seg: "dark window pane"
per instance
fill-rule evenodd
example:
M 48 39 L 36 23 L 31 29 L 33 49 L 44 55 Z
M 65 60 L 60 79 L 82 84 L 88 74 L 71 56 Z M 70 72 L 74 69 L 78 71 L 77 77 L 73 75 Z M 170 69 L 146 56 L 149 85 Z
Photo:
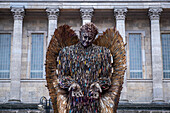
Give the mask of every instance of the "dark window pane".
M 141 34 L 129 34 L 129 45 L 130 61 L 130 78 L 142 78 L 142 58 L 141 43 Z
M 42 34 L 32 34 L 32 42 L 31 57 L 31 78 L 43 78 L 43 53 L 44 55 L 43 51 L 44 39 L 44 35 Z
M 0 34 L 0 78 L 9 78 L 10 74 L 10 60 L 11 46 L 11 35 L 9 34 Z
M 170 34 L 162 34 L 162 50 L 163 64 L 163 77 L 166 78 L 170 78 Z

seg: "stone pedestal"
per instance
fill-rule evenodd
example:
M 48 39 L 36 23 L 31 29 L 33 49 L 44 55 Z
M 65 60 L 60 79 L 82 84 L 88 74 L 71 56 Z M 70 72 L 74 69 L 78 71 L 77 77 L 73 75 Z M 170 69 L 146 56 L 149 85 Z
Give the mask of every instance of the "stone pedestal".
M 82 8 L 80 9 L 82 20 L 82 25 L 86 25 L 84 24 L 87 23 L 91 22 L 91 17 L 92 19 L 94 9 L 92 8 Z
M 47 42 L 48 46 L 50 41 L 52 37 L 52 35 L 53 35 L 55 30 L 57 27 L 57 22 L 59 13 L 59 9 L 57 8 L 47 8 L 46 10 L 48 17 L 48 44 Z
M 162 102 L 163 100 L 163 88 L 162 81 L 163 75 L 163 71 L 162 56 L 161 47 L 160 30 L 160 25 L 159 21 L 160 17 L 160 14 L 162 10 L 162 8 L 150 8 L 149 11 L 149 15 L 151 23 L 151 40 L 152 56 L 152 68 L 153 84 L 153 102 Z
M 10 93 L 10 97 L 9 101 L 12 102 L 18 102 L 22 101 L 20 99 L 20 91 L 21 87 L 20 83 L 21 69 L 21 63 L 22 47 L 22 29 L 23 23 L 24 11 L 24 7 L 23 7 L 17 6 L 19 7 L 12 7 L 11 10 L 14 16 L 14 20 L 13 37 L 12 46 L 11 57 L 10 72 L 11 82 Z
M 125 36 L 125 19 L 127 11 L 127 8 L 116 8 L 115 7 L 114 12 L 116 19 L 116 28 L 119 32 L 121 35 L 123 39 L 124 43 L 126 43 Z M 127 85 L 126 76 L 126 72 L 124 76 L 124 81 L 123 88 L 121 94 L 120 101 L 123 102 L 127 102 L 128 101 L 127 96 Z

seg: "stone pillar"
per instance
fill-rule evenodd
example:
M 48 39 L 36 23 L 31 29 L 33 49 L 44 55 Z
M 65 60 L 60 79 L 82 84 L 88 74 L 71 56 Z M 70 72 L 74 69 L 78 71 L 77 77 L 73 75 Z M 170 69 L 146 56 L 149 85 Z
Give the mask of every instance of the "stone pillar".
M 159 21 L 160 17 L 160 14 L 162 10 L 162 8 L 150 8 L 149 11 L 149 15 L 151 23 L 151 37 L 152 59 L 152 68 L 153 84 L 153 102 L 159 102 L 163 101 L 163 87 L 162 83 L 163 73 L 163 69 L 162 65 L 163 67 L 162 60 L 161 47 L 160 30 L 160 25 Z
M 91 17 L 92 19 L 94 9 L 92 8 L 82 8 L 80 9 L 82 20 L 82 25 L 86 25 L 84 24 L 87 23 L 91 22 Z
M 12 47 L 11 56 L 12 54 L 11 58 L 10 71 L 11 82 L 10 93 L 10 97 L 9 101 L 12 102 L 18 102 L 22 101 L 20 99 L 20 91 L 21 87 L 20 83 L 21 69 L 21 63 L 22 47 L 22 29 L 23 23 L 24 11 L 24 7 L 22 6 L 23 7 L 17 6 L 19 7 L 11 7 L 11 12 L 13 13 L 14 19 L 13 36 Z
M 114 12 L 116 19 L 116 28 L 119 32 L 123 38 L 124 44 L 126 42 L 125 39 L 125 19 L 127 11 L 127 8 L 116 8 L 115 7 Z
M 115 7 L 114 12 L 116 19 L 116 28 L 119 32 L 123 38 L 124 43 L 126 43 L 125 36 L 125 19 L 127 11 L 127 8 L 116 8 Z M 126 74 L 126 72 L 124 76 L 124 81 L 123 88 L 121 94 L 120 101 L 123 102 L 127 102 L 128 101 L 127 96 L 127 83 L 126 78 L 127 80 Z
M 57 22 L 59 13 L 59 9 L 57 8 L 47 8 L 46 10 L 48 17 L 48 41 L 47 45 L 49 45 L 51 39 L 53 34 L 54 34 L 54 32 L 57 27 Z

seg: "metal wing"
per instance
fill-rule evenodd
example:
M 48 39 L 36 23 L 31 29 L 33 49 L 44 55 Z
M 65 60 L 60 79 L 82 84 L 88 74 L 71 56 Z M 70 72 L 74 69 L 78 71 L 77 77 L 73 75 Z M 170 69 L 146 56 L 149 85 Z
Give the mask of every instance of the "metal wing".
M 75 32 L 67 25 L 62 25 L 64 26 L 57 27 L 59 28 L 55 30 L 54 35 L 53 35 L 48 47 L 46 55 L 46 75 L 47 87 L 49 91 L 49 94 L 51 98 L 53 105 L 54 113 L 57 113 L 57 111 L 59 112 L 66 113 L 68 108 L 67 107 L 67 100 L 68 96 L 67 96 L 66 92 L 65 92 L 58 87 L 57 74 L 56 76 L 57 62 L 57 58 L 59 51 L 63 48 L 67 46 L 70 46 L 75 44 L 78 43 L 78 38 Z
M 112 66 L 114 70 L 113 74 L 112 75 L 112 84 L 109 90 L 101 96 L 100 103 L 101 109 L 101 113 L 116 113 L 116 112 L 118 105 L 119 100 L 121 91 L 122 90 L 122 86 L 124 78 L 124 74 L 126 69 L 126 56 L 125 45 L 121 36 L 118 31 L 115 30 L 115 28 L 110 28 L 106 30 L 103 34 L 98 36 L 98 38 L 94 41 L 94 45 L 95 44 L 99 46 L 103 46 L 106 47 L 111 50 L 110 51 L 113 57 L 113 62 Z

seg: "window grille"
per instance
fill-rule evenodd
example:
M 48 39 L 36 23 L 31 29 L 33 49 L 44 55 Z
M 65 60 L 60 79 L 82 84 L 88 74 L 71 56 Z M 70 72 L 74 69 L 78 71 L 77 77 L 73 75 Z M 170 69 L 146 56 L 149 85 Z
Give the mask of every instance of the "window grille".
M 129 37 L 129 47 L 130 63 L 130 78 L 137 79 L 143 78 L 142 77 L 142 73 L 143 75 L 142 70 L 142 55 L 141 40 L 141 34 L 135 33 L 137 34 L 131 34 L 130 32 Z
M 44 34 L 32 34 L 32 41 L 31 56 L 31 78 L 43 78 L 43 63 L 44 51 L 43 53 L 44 47 L 43 49 L 44 41 Z
M 9 78 L 10 74 L 10 61 L 11 47 L 11 34 L 0 34 L 0 78 L 4 79 L 5 78 Z
M 162 50 L 163 64 L 163 78 L 170 78 L 170 34 L 162 34 Z

